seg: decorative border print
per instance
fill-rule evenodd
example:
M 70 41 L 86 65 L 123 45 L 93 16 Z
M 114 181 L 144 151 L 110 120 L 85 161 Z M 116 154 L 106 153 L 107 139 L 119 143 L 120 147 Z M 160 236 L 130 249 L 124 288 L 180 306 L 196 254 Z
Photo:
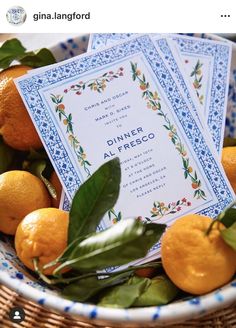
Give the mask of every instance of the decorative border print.
M 65 190 L 62 190 L 60 202 L 59 208 L 65 211 L 69 211 L 71 207 L 71 204 L 65 192 L 63 191 Z
M 118 41 L 125 40 L 131 36 L 136 35 L 138 34 L 126 33 L 95 33 L 90 35 L 87 52 L 88 51 L 95 50 L 97 50 L 107 46 L 111 45 L 117 42 Z
M 232 47 L 231 43 L 222 42 L 176 35 L 177 36 L 172 36 L 172 40 L 176 43 L 180 52 L 183 57 L 188 56 L 194 56 L 197 60 L 196 64 L 191 74 L 192 81 L 200 102 L 203 101 L 203 96 L 200 90 L 202 75 L 202 59 L 209 58 L 212 66 L 212 78 L 209 82 L 207 88 L 208 99 L 204 100 L 204 104 L 205 117 L 207 117 L 207 123 L 218 153 L 221 153 L 223 142 L 228 95 L 228 90 L 230 70 Z
M 204 117 L 199 107 L 199 103 L 195 93 L 193 89 L 190 84 L 184 69 L 183 64 L 179 52 L 177 54 L 175 47 L 173 47 L 171 40 L 158 36 L 153 36 L 153 38 L 157 44 L 159 49 L 160 49 L 163 56 L 163 59 L 170 70 L 171 70 L 172 74 L 179 84 L 185 95 L 186 99 L 189 103 L 192 109 L 195 113 L 201 125 L 205 130 Z
M 163 126 L 167 131 L 170 142 L 174 145 L 177 152 L 181 158 L 183 166 L 183 174 L 185 179 L 190 179 L 192 188 L 194 191 L 194 196 L 198 199 L 202 199 L 206 200 L 206 195 L 203 189 L 202 190 L 201 182 L 198 178 L 197 172 L 191 166 L 190 160 L 187 153 L 185 149 L 185 142 L 183 141 L 178 133 L 174 123 L 169 119 L 168 114 L 163 111 L 161 103 L 161 99 L 157 91 L 150 90 L 150 85 L 146 78 L 144 73 L 140 70 L 136 63 L 131 62 L 132 76 L 133 81 L 137 83 L 142 94 L 142 97 L 144 100 L 148 109 L 156 112 L 159 118 L 163 120 Z M 156 203 L 158 202 L 154 202 L 154 208 Z
M 80 170 L 68 153 L 68 149 L 64 145 L 65 141 L 61 136 L 60 131 L 56 125 L 49 108 L 43 97 L 43 93 L 65 83 L 76 78 L 80 82 L 80 77 L 84 75 L 94 73 L 96 77 L 100 69 L 104 70 L 107 66 L 116 65 L 122 61 L 130 62 L 130 58 L 137 56 L 143 59 L 147 66 L 148 71 L 150 72 L 170 107 L 177 123 L 182 132 L 185 136 L 189 146 L 199 168 L 206 179 L 212 201 L 204 205 L 201 213 L 214 217 L 233 201 L 234 195 L 220 166 L 209 141 L 206 137 L 199 123 L 183 95 L 181 90 L 168 69 L 153 41 L 147 34 L 142 36 L 133 38 L 123 43 L 91 54 L 86 54 L 62 63 L 36 75 L 23 77 L 17 80 L 17 85 L 29 112 L 42 139 L 54 166 L 62 181 L 66 192 L 70 200 L 71 200 L 78 187 L 83 181 Z
M 199 109 L 199 105 L 198 100 L 190 85 L 188 78 L 185 75 L 185 71 L 180 57 L 180 53 L 176 54 L 176 49 L 171 46 L 170 41 L 159 34 L 151 34 L 151 35 L 157 44 L 163 55 L 163 59 L 171 70 L 185 94 L 189 103 L 196 114 L 201 124 L 204 122 L 203 115 Z M 138 34 L 122 33 L 103 33 L 99 34 L 91 34 L 89 43 L 88 47 L 88 51 L 101 49 L 103 47 L 110 46 L 116 44 L 118 41 L 125 40 L 130 37 L 135 35 L 138 36 Z
M 228 95 L 228 85 L 230 72 L 230 68 L 232 48 L 232 44 L 228 42 L 212 41 L 212 40 L 190 37 L 179 35 L 172 35 L 168 34 L 167 37 L 174 41 L 177 45 L 177 47 L 183 57 L 188 56 L 196 57 L 196 64 L 189 77 L 200 103 L 204 108 L 204 116 L 214 143 L 217 151 L 220 155 L 222 149 L 225 125 Z M 119 40 L 124 40 L 131 36 L 131 34 L 108 33 L 106 34 L 92 34 L 90 37 L 90 41 L 89 45 L 90 49 L 97 49 L 108 45 L 113 44 Z M 212 67 L 209 67 L 212 76 L 207 84 L 207 99 L 204 99 L 204 96 L 201 92 L 202 82 L 202 63 L 201 58 L 208 58 Z M 153 34 L 152 37 L 161 37 L 157 34 Z M 165 52 L 166 48 L 162 47 L 160 49 Z M 161 46 L 160 41 L 157 45 Z M 176 77 L 178 79 L 177 74 Z

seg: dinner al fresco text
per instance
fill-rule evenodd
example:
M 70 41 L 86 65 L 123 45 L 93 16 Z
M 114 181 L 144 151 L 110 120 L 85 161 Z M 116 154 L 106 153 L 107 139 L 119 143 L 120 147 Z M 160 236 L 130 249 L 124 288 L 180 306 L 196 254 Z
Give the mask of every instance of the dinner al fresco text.
M 152 132 L 145 134 L 143 128 L 141 127 L 137 127 L 137 128 L 110 139 L 109 138 L 106 142 L 109 147 L 114 146 L 116 143 L 117 147 L 117 150 L 119 153 L 123 151 L 128 150 L 139 145 L 155 138 L 155 134 Z M 104 159 L 117 155 L 116 153 L 110 150 L 106 152 L 104 154 Z M 138 138 L 132 138 L 137 135 L 139 135 Z

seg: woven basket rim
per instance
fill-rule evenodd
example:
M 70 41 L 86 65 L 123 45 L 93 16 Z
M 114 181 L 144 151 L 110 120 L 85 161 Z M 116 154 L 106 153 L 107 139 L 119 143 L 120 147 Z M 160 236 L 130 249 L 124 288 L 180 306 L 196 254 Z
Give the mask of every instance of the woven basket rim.
M 154 319 L 161 323 L 177 322 L 190 319 L 201 315 L 204 307 L 204 313 L 207 314 L 232 304 L 236 298 L 236 288 L 234 287 L 223 288 L 220 295 L 225 301 L 220 301 L 215 298 L 214 293 L 208 294 L 199 298 L 195 298 L 195 300 L 201 299 L 201 307 L 197 303 L 199 302 L 192 302 L 191 306 L 189 306 L 190 301 L 178 302 L 160 307 L 151 307 L 131 309 L 117 309 L 98 307 L 94 305 L 74 302 L 64 299 L 58 296 L 40 291 L 28 285 L 23 281 L 11 278 L 6 272 L 1 272 L 0 278 L 0 282 L 4 285 L 15 291 L 24 297 L 36 303 L 42 304 L 44 306 L 58 312 L 75 316 L 79 316 L 85 319 L 97 317 L 96 319 L 108 321 L 124 323 L 128 321 L 131 322 L 149 323 Z M 236 278 L 232 284 L 236 285 Z M 170 313 L 174 313 L 172 320 Z M 159 316 L 160 308 L 161 310 L 161 316 Z M 185 308 L 188 304 L 188 310 Z
M 75 319 L 68 315 L 63 316 L 51 311 L 23 298 L 13 291 L 2 285 L 0 285 L 0 327 L 8 328 L 12 328 L 12 324 L 9 319 L 10 310 L 14 307 L 20 307 L 24 309 L 26 316 L 24 322 L 17 324 L 17 327 L 33 328 L 56 328 L 65 328 L 69 327 L 78 328 L 96 328 L 98 327 L 115 328 L 121 327 L 126 328 L 143 328 L 143 325 L 132 323 L 123 323 L 120 325 L 117 323 L 113 323 L 102 321 L 98 322 L 90 319 Z M 175 325 L 167 326 L 170 327 L 186 327 L 190 328 L 203 327 L 208 327 L 221 328 L 226 326 L 229 327 L 236 327 L 236 307 L 231 307 L 226 309 L 221 310 L 210 315 L 205 316 L 197 320 L 195 319 Z M 145 328 L 149 328 L 160 327 L 157 321 L 150 325 L 145 323 Z

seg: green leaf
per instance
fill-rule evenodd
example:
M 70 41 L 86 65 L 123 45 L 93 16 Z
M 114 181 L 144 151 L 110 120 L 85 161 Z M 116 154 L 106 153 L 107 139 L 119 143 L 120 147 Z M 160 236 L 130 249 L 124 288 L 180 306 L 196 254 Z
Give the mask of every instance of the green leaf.
M 51 196 L 55 199 L 57 198 L 57 194 L 55 189 L 54 187 L 49 180 L 44 177 L 43 173 L 46 168 L 47 164 L 48 163 L 44 160 L 37 160 L 33 162 L 32 162 L 29 167 L 29 171 L 43 181 Z
M 229 147 L 236 146 L 236 138 L 227 137 L 225 138 L 224 139 L 223 147 Z
M 47 48 L 43 48 L 36 52 L 33 52 L 25 53 L 25 55 L 18 58 L 21 64 L 36 68 L 38 67 L 42 67 L 48 65 L 56 63 L 56 61 L 53 55 L 50 50 L 46 49 Z
M 12 62 L 20 56 L 24 54 L 26 49 L 23 46 L 19 40 L 15 39 L 10 39 L 12 40 L 8 40 L 5 42 L 3 44 L 0 48 L 0 68 L 4 69 L 9 67 Z
M 144 257 L 153 244 L 155 244 L 160 238 L 166 227 L 166 225 L 161 224 L 147 223 L 149 224 L 133 219 L 127 219 L 121 221 L 104 231 L 95 233 L 78 244 L 77 243 L 67 259 L 64 263 L 55 270 L 55 274 L 65 267 L 70 267 L 80 271 L 90 271 L 102 269 L 112 266 L 116 266 L 125 264 L 137 259 Z
M 236 251 L 236 222 L 228 228 L 221 231 L 221 235 L 224 240 L 232 249 Z
M 119 194 L 121 175 L 120 164 L 119 159 L 116 158 L 104 164 L 83 184 L 81 186 L 74 196 L 70 212 L 70 217 L 68 233 L 68 243 L 70 243 L 79 236 L 86 235 L 90 233 L 95 232 L 98 225 L 105 213 L 115 205 Z
M 205 192 L 202 190 L 201 189 L 201 194 L 204 198 L 206 196 Z
M 122 216 L 121 212 L 119 212 L 117 218 L 119 222 L 122 218 Z
M 52 102 L 56 104 L 57 104 L 57 100 L 56 100 L 55 96 L 52 95 L 51 98 Z
M 71 252 L 74 248 L 76 244 L 80 243 L 80 242 L 85 238 L 81 237 L 72 242 L 72 243 L 68 245 L 61 255 L 54 260 L 50 262 L 49 262 L 43 266 L 43 269 L 46 269 L 51 267 L 59 263 L 66 261 Z
M 85 239 L 85 236 L 81 237 L 79 237 L 71 242 L 66 248 L 62 254 L 57 260 L 58 260 L 57 263 L 61 263 L 67 261 L 72 251 L 74 250 L 75 246 Z
M 186 159 L 182 158 L 182 160 L 184 168 L 185 169 L 187 170 L 188 168 L 188 163 Z
M 11 63 L 15 60 L 19 62 L 24 65 L 27 65 L 31 67 L 39 67 L 44 66 L 55 63 L 56 61 L 53 55 L 48 49 L 44 48 L 36 52 L 26 52 L 26 50 L 18 39 L 12 39 L 7 41 L 1 46 L 0 51 L 0 68 L 4 69 L 9 67 Z
M 4 42 L 0 48 L 0 60 L 1 60 L 7 55 L 15 54 L 20 55 L 24 53 L 25 53 L 26 48 L 24 48 L 20 41 L 18 39 L 14 38 L 15 39 L 8 40 Z
M 223 217 L 220 220 L 224 225 L 227 229 L 228 228 L 236 222 L 236 208 L 230 208 L 226 210 Z
M 132 272 L 126 272 L 107 278 L 103 279 L 99 279 L 95 276 L 82 279 L 65 287 L 62 293 L 65 297 L 70 299 L 74 301 L 83 302 L 84 302 L 90 299 L 106 288 L 114 286 L 123 283 L 128 280 Z
M 109 289 L 101 298 L 98 304 L 100 306 L 118 308 L 129 308 L 136 300 L 148 287 L 151 283 L 151 280 L 147 278 L 143 278 L 134 276 L 135 277 L 130 278 L 128 282 L 121 285 Z
M 198 60 L 195 67 L 195 70 L 197 70 L 201 67 L 200 62 L 199 60 Z
M 1 174 L 7 171 L 12 163 L 15 155 L 16 151 L 11 148 L 7 145 L 5 144 L 2 137 L 0 137 L 0 174 Z
M 160 276 L 158 276 L 153 278 L 150 285 L 140 296 L 134 303 L 133 306 L 139 307 L 148 306 L 157 306 L 166 304 L 173 300 L 177 295 L 178 291 L 178 288 L 164 275 Z
M 130 62 L 132 70 L 133 71 L 135 72 L 135 65 L 131 62 Z
M 165 127 L 169 132 L 170 128 L 168 126 L 164 125 L 162 126 Z

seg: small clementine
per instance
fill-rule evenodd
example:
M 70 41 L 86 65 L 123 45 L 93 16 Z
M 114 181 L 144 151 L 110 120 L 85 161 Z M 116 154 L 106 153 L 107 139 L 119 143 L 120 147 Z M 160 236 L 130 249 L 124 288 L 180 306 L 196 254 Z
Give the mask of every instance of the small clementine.
M 222 164 L 226 174 L 235 193 L 236 193 L 236 148 L 235 146 L 233 147 L 224 147 L 222 151 Z
M 211 218 L 202 216 L 195 214 L 190 214 L 178 219 L 165 233 L 162 239 L 161 253 L 163 266 L 167 274 L 176 286 L 187 292 L 198 295 L 207 293 L 223 285 L 229 281 L 235 273 L 236 263 L 236 252 L 224 242 L 219 232 L 226 227 L 217 222 L 207 236 L 206 232 L 212 220 Z
M 15 246 L 18 257 L 29 269 L 34 270 L 33 259 L 38 259 L 38 266 L 45 275 L 50 275 L 58 265 L 55 265 L 43 271 L 43 266 L 54 260 L 63 253 L 67 245 L 67 241 L 69 218 L 68 212 L 53 208 L 43 208 L 35 211 L 27 215 L 18 226 L 15 238 Z
M 41 141 L 35 129 L 30 117 L 20 96 L 13 81 L 14 79 L 27 73 L 31 68 L 27 66 L 17 65 L 4 70 L 0 72 L 0 133 L 3 138 L 5 143 L 15 149 L 25 151 L 32 149 L 30 148 L 38 149 L 42 147 Z
M 28 172 L 15 170 L 15 171 L 6 172 L 0 175 L 0 231 L 1 231 L 7 234 L 14 235 L 18 225 L 23 218 L 29 213 L 37 209 L 50 206 L 51 202 L 49 194 L 45 186 L 41 180 L 35 176 Z

